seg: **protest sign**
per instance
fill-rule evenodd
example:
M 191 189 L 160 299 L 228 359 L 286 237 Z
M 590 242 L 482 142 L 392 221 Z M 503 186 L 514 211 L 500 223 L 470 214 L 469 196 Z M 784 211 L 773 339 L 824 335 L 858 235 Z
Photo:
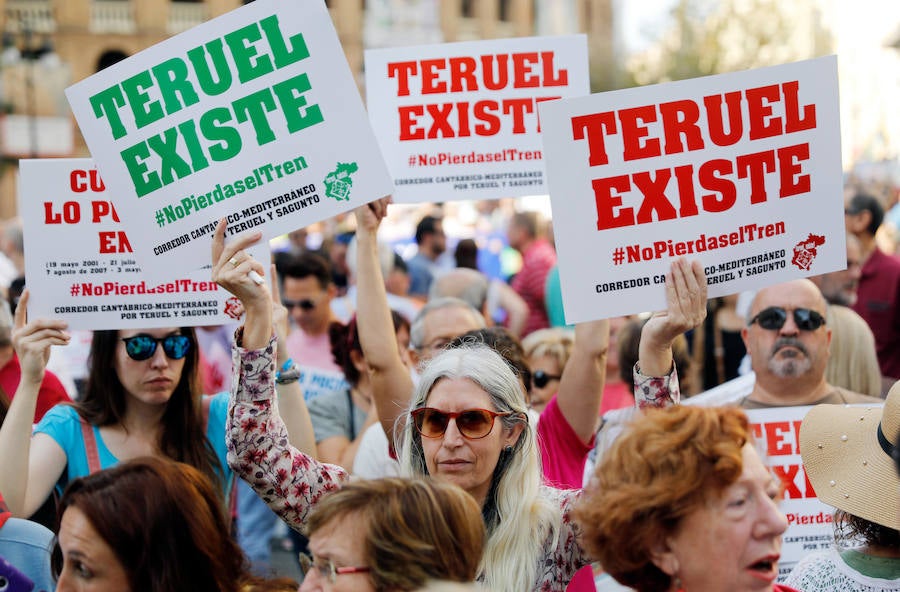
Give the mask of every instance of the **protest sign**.
M 585 96 L 590 90 L 585 35 L 522 38 L 465 42 L 365 51 L 367 102 L 368 114 L 395 183 L 394 201 L 406 203 L 468 199 L 486 199 L 547 193 L 537 105 L 563 97 Z
M 763 459 L 775 477 L 781 480 L 784 485 L 784 498 L 779 507 L 787 517 L 788 527 L 783 536 L 779 573 L 782 580 L 803 557 L 811 552 L 828 549 L 833 542 L 832 515 L 835 509 L 819 501 L 805 473 L 799 449 L 799 432 L 802 421 L 810 406 L 746 410 L 758 448 L 764 452 Z
M 27 284 L 31 294 L 27 310 L 31 317 L 61 318 L 67 321 L 70 329 L 113 329 L 230 324 L 240 319 L 243 309 L 239 301 L 211 280 L 211 268 L 199 269 L 183 274 L 172 274 L 161 281 L 150 281 L 134 258 L 132 235 L 124 230 L 118 216 L 118 199 L 107 189 L 91 159 L 39 159 L 19 161 L 19 210 L 23 225 Z M 247 251 L 259 261 L 266 262 L 270 259 L 268 245 L 263 242 Z M 208 247 L 205 251 L 208 265 L 212 253 Z
M 207 263 L 211 233 L 217 219 L 228 217 L 228 237 L 259 229 L 267 239 L 338 214 L 391 193 L 392 185 L 325 4 L 319 0 L 257 0 L 139 53 L 67 89 L 67 97 L 93 157 L 111 191 L 117 196 L 117 211 L 132 240 L 136 256 L 148 273 L 187 272 Z
M 665 308 L 664 275 L 678 256 L 702 261 L 708 277 L 710 298 L 845 268 L 846 262 L 836 60 L 834 56 L 792 64 L 549 102 L 539 105 L 566 321 L 570 323 Z

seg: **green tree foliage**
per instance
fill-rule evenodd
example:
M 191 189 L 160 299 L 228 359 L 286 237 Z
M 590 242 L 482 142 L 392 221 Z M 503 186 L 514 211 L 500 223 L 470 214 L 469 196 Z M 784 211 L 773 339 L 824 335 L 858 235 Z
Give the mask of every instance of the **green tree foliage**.
M 693 0 L 678 0 L 671 10 L 671 19 L 660 36 L 650 48 L 630 58 L 626 66 L 628 84 L 642 85 L 780 64 L 833 53 L 832 36 L 821 23 L 821 15 L 813 0 Z

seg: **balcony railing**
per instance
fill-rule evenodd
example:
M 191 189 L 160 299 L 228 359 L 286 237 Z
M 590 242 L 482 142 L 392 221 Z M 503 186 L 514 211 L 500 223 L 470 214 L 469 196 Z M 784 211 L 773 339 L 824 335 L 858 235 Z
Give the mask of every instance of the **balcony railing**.
M 197 2 L 170 2 L 169 7 L 169 15 L 167 27 L 167 32 L 173 35 L 187 30 L 204 22 L 209 18 L 206 5 L 205 3 Z
M 128 34 L 133 33 L 137 30 L 134 14 L 134 8 L 130 0 L 96 0 L 91 3 L 90 23 L 89 28 L 92 33 L 120 34 Z
M 55 32 L 56 28 L 50 0 L 7 0 L 5 4 L 5 21 L 4 30 L 13 33 L 20 33 L 26 30 L 40 34 L 49 34 Z

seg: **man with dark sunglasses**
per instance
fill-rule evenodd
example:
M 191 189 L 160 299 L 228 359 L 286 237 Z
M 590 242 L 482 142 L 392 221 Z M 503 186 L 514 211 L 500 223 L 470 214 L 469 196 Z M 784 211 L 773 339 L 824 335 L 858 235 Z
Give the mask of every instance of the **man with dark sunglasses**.
M 291 358 L 301 369 L 300 383 L 308 401 L 318 395 L 348 388 L 341 368 L 336 364 L 332 355 L 328 327 L 336 318 L 331 309 L 331 303 L 338 292 L 332 280 L 331 266 L 325 258 L 313 252 L 305 252 L 291 258 L 281 266 L 282 284 L 282 304 L 287 308 L 292 326 L 287 339 L 287 346 Z
M 807 278 L 765 287 L 757 293 L 752 302 L 742 334 L 754 373 L 739 377 L 686 401 L 690 405 L 721 405 L 736 404 L 746 409 L 752 409 L 820 404 L 882 404 L 882 399 L 851 391 L 828 383 L 825 374 L 830 354 L 831 330 L 828 326 L 826 312 L 827 304 L 817 286 Z M 670 378 L 663 375 L 666 365 L 658 360 L 672 361 L 670 350 L 665 358 L 652 348 L 645 347 L 642 334 L 640 365 L 653 380 L 646 384 L 646 397 L 651 398 L 670 389 Z
M 825 378 L 829 358 L 832 334 L 827 321 L 827 304 L 817 286 L 807 278 L 765 287 L 757 293 L 752 301 L 742 333 L 753 372 L 738 377 L 685 401 L 688 405 L 718 406 L 733 404 L 749 409 L 826 404 L 883 404 L 882 399 L 832 385 Z M 669 390 L 670 379 L 662 374 L 664 366 L 655 361 L 659 354 L 643 346 L 644 338 L 642 334 L 640 366 L 647 369 L 652 362 L 655 368 L 647 373 L 655 379 L 647 384 L 647 397 L 653 398 L 657 392 Z M 606 441 L 601 453 L 610 445 Z
M 739 401 L 743 408 L 758 408 L 825 403 L 880 403 L 879 399 L 833 386 L 826 381 L 825 374 L 832 335 L 826 321 L 827 304 L 817 286 L 808 279 L 800 279 L 764 288 L 757 293 L 751 305 L 747 324 L 741 332 L 755 375 L 755 382 L 749 395 Z

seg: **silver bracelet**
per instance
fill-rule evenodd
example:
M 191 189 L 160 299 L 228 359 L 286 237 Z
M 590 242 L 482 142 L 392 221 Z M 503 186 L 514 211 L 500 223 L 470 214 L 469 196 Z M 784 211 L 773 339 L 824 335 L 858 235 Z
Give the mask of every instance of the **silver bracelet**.
M 301 373 L 300 369 L 296 364 L 292 364 L 287 370 L 276 372 L 275 380 L 276 384 L 290 384 L 299 380 Z

